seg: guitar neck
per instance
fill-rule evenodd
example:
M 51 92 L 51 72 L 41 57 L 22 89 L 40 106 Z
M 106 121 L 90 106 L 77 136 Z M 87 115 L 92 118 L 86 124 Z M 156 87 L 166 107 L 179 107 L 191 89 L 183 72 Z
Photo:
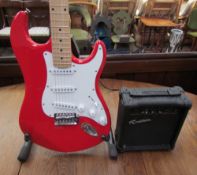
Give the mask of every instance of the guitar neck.
M 50 15 L 51 29 L 52 46 L 53 62 L 54 66 L 58 68 L 67 68 L 71 66 L 71 59 L 72 55 L 71 48 L 71 39 L 70 28 L 70 24 L 69 7 L 68 0 L 49 0 Z

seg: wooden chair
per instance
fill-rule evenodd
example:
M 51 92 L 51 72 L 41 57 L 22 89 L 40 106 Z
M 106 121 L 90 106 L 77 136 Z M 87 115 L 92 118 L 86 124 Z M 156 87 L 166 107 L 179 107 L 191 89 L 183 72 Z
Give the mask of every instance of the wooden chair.
M 127 13 L 131 16 L 129 17 L 133 17 L 135 14 L 137 5 L 136 7 L 136 5 L 138 0 L 103 0 L 103 14 L 107 16 L 111 15 L 111 16 L 121 10 L 122 11 L 128 12 Z
M 156 18 L 169 19 L 174 21 L 175 20 L 178 18 L 178 14 L 180 9 L 180 7 L 182 0 L 148 0 L 143 14 L 141 15 L 147 17 Z
M 149 22 L 149 24 L 148 25 L 144 24 L 143 20 L 141 20 L 141 24 L 140 22 L 138 28 L 140 35 L 141 41 L 141 45 L 147 44 L 151 44 L 152 48 L 156 44 L 155 51 L 162 51 L 162 48 L 165 43 L 166 37 L 167 32 L 172 28 L 176 26 L 177 26 L 175 22 L 176 22 L 180 8 L 180 7 L 182 0 L 148 0 L 145 8 L 141 18 L 142 19 L 146 18 Z M 152 21 L 152 26 L 151 23 L 151 19 Z

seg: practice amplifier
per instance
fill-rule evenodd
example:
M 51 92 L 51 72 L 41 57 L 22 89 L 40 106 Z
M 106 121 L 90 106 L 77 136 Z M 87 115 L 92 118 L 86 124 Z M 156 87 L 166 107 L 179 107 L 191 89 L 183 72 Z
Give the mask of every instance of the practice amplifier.
M 134 89 L 122 88 L 120 91 L 120 95 L 118 114 L 116 129 L 115 133 L 116 145 L 119 152 L 129 151 L 134 150 L 168 150 L 173 149 L 178 136 L 188 112 L 192 105 L 191 101 L 187 97 L 181 87 L 173 87 L 171 88 L 132 88 Z

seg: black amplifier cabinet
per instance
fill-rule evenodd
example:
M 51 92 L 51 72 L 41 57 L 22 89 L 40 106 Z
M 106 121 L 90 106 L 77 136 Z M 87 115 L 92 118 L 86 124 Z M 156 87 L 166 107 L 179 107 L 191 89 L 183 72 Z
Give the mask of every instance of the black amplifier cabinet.
M 123 88 L 120 91 L 120 97 L 116 129 L 115 133 L 116 145 L 119 152 L 129 151 L 134 150 L 168 150 L 173 149 L 178 136 L 188 112 L 191 107 L 192 103 L 191 102 L 184 93 L 183 89 L 179 87 L 174 87 L 170 88 L 136 88 L 131 89 Z

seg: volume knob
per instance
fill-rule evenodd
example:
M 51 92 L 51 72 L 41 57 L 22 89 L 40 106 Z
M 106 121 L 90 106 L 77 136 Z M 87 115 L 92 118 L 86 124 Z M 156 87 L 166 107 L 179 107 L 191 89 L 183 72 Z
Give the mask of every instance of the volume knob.
M 95 117 L 96 115 L 96 111 L 94 109 L 90 109 L 89 111 L 90 117 Z

